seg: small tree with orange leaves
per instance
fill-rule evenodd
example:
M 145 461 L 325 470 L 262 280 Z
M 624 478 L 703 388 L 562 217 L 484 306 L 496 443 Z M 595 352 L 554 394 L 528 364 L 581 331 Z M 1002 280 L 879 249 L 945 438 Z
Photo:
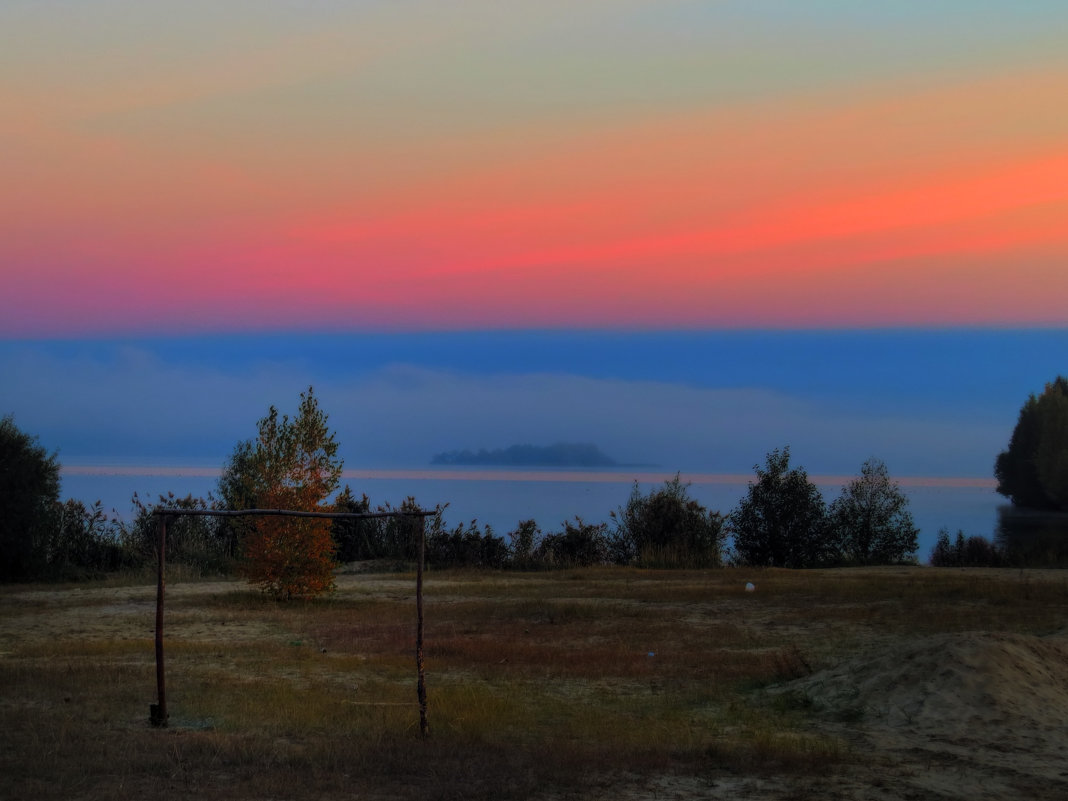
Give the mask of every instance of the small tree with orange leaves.
M 338 487 L 343 461 L 337 457 L 338 446 L 310 386 L 301 396 L 299 414 L 292 420 L 272 406 L 267 416 L 259 421 L 257 439 L 238 443 L 220 481 L 220 497 L 229 508 L 251 508 L 331 511 L 333 507 L 326 503 Z M 244 557 L 244 571 L 249 581 L 278 599 L 307 598 L 332 590 L 334 586 L 335 548 L 329 519 L 265 517 L 250 523 L 240 531 Z

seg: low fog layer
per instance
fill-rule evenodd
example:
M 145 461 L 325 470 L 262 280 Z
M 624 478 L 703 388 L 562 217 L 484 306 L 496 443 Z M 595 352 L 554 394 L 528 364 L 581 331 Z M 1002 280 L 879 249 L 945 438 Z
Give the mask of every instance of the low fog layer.
M 465 448 L 490 450 L 518 443 L 592 442 L 621 463 L 655 464 L 668 471 L 745 473 L 772 448 L 789 445 L 795 461 L 813 473 L 850 474 L 871 455 L 883 459 L 895 475 L 990 476 L 994 457 L 1007 443 L 1021 402 L 1062 369 L 1057 357 L 1068 345 L 1065 332 L 842 334 L 469 334 L 380 337 L 231 338 L 134 342 L 0 343 L 0 409 L 68 463 L 221 464 L 239 439 L 249 438 L 270 404 L 292 414 L 301 391 L 312 385 L 336 432 L 347 467 L 425 467 L 434 454 Z

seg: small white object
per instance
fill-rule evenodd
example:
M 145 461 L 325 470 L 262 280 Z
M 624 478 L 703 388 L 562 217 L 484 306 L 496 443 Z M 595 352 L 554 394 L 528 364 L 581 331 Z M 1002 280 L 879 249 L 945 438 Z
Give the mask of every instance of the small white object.
M 747 582 L 745 586 L 745 591 L 748 592 L 752 592 L 756 590 L 755 585 L 751 582 Z

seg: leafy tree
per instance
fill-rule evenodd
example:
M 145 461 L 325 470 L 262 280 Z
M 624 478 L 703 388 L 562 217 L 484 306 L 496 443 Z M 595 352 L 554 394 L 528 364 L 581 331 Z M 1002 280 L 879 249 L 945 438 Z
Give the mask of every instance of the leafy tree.
M 337 455 L 338 446 L 310 386 L 301 396 L 299 412 L 292 420 L 272 406 L 267 415 L 258 422 L 257 439 L 238 444 L 220 480 L 219 491 L 223 500 L 237 508 L 285 509 L 307 511 L 333 509 L 326 501 L 338 488 L 343 462 Z M 311 597 L 332 589 L 335 548 L 329 519 L 263 517 L 254 520 L 243 534 L 244 570 L 250 582 L 277 598 Z
M 807 473 L 801 468 L 789 469 L 789 447 L 774 450 L 767 455 L 765 468 L 755 465 L 757 480 L 749 483 L 746 496 L 728 518 L 729 527 L 734 536 L 734 559 L 741 563 L 757 566 L 812 567 L 827 563 L 833 555 L 830 539 L 825 503 L 818 488 L 808 480 Z
M 1048 383 L 1040 396 L 1031 395 L 1021 409 L 1007 449 L 998 455 L 995 465 L 995 474 L 998 480 L 997 492 L 1011 499 L 1013 505 L 1032 508 L 1068 510 L 1068 379 L 1059 375 L 1053 382 Z
M 0 417 L 0 580 L 26 579 L 43 568 L 47 560 L 48 541 L 55 522 L 60 484 L 58 460 L 55 453 L 49 455 L 36 438 L 20 430 L 15 424 L 12 416 Z
M 616 522 L 618 538 L 625 548 L 624 562 L 632 558 L 644 565 L 682 564 L 690 566 L 712 566 L 721 564 L 724 532 L 724 518 L 717 512 L 710 512 L 687 494 L 689 485 L 682 482 L 677 474 L 673 480 L 643 496 L 636 481 L 626 505 L 610 515 Z
M 842 493 L 830 506 L 829 514 L 836 548 L 841 559 L 853 564 L 883 564 L 900 562 L 915 554 L 918 547 L 918 531 L 908 510 L 908 499 L 891 479 L 884 463 L 876 459 L 870 459 L 862 465 L 860 477 L 843 487 Z

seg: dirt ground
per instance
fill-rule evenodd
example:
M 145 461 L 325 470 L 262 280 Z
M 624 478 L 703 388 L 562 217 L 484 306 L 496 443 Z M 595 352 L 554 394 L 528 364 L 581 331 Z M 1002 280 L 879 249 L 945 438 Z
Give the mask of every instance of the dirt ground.
M 604 792 L 617 799 L 885 799 L 1068 799 L 1068 620 L 1062 619 L 1058 628 L 1036 634 L 983 630 L 887 637 L 876 631 L 849 658 L 818 666 L 810 675 L 760 691 L 769 700 L 806 706 L 818 730 L 846 741 L 852 756 L 827 775 L 733 774 L 712 772 L 702 777 L 670 774 L 618 779 Z M 150 641 L 154 632 L 155 586 L 112 587 L 88 586 L 81 588 L 9 590 L 4 593 L 0 635 L 0 660 L 15 650 L 56 640 Z M 212 627 L 194 617 L 175 616 L 168 622 L 167 637 L 173 641 L 225 638 L 228 643 L 262 636 L 261 624 L 247 621 Z M 408 581 L 387 576 L 340 576 L 341 591 L 359 581 L 360 591 L 405 595 L 412 590 Z M 201 582 L 168 587 L 169 597 L 224 593 L 234 587 L 233 582 Z M 743 625 L 757 629 L 783 624 L 784 610 L 769 604 L 747 614 Z M 1057 571 L 1029 571 L 1027 581 L 1066 584 L 1068 575 Z

